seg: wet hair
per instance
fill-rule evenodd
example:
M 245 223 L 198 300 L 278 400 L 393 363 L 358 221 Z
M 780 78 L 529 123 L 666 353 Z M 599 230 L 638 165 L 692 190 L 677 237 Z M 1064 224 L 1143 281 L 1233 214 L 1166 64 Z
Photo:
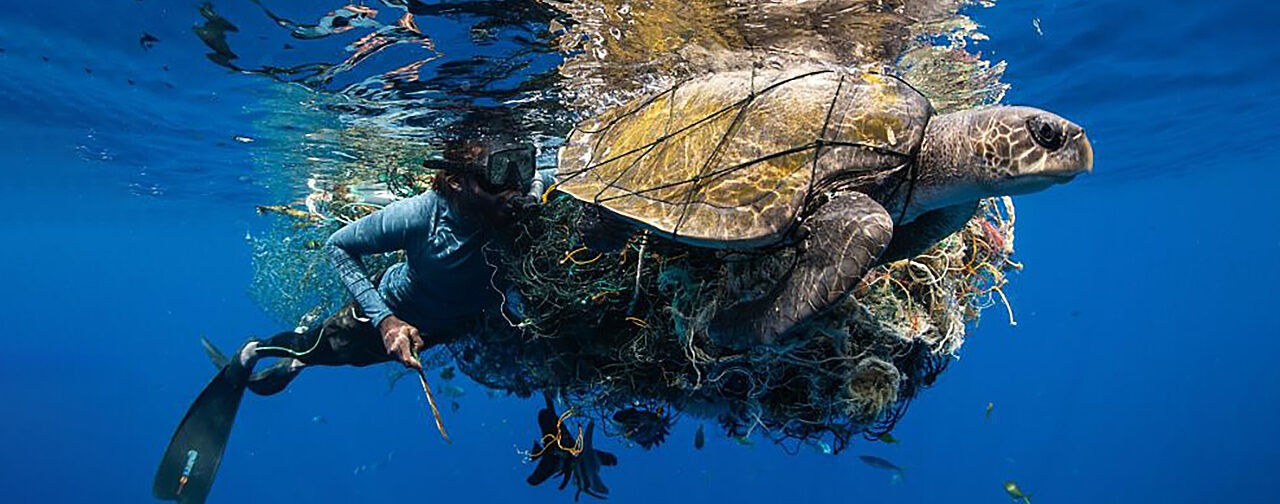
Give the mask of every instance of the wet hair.
M 452 202 L 457 195 L 457 193 L 451 185 L 456 182 L 460 184 L 465 182 L 466 174 L 461 172 L 449 170 L 440 170 L 435 173 L 432 188 L 434 191 L 446 199 Z
M 452 162 L 470 164 L 480 162 L 480 158 L 483 154 L 483 148 L 478 142 L 461 139 L 446 139 L 441 147 L 441 154 L 444 159 Z M 466 170 L 438 167 L 433 167 L 436 170 L 432 189 L 449 200 L 455 197 L 457 193 L 452 187 L 453 183 L 465 183 Z M 429 167 L 428 162 L 424 162 L 424 167 Z
M 446 141 L 443 146 L 442 151 L 443 158 L 449 161 L 471 165 L 479 165 L 487 161 L 484 158 L 486 151 L 484 142 L 478 138 L 473 138 L 469 139 L 457 139 Z

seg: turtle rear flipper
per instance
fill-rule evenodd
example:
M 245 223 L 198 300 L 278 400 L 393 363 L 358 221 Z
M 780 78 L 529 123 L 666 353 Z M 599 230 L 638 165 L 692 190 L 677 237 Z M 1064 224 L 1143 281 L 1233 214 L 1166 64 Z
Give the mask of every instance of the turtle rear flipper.
M 822 205 L 805 221 L 809 231 L 804 251 L 800 255 L 796 265 L 774 294 L 756 301 L 739 304 L 718 314 L 708 328 L 710 337 L 719 345 L 737 348 L 772 343 L 791 328 L 830 307 L 850 292 L 887 246 L 893 234 L 893 222 L 888 212 L 869 196 L 859 193 L 840 193 Z

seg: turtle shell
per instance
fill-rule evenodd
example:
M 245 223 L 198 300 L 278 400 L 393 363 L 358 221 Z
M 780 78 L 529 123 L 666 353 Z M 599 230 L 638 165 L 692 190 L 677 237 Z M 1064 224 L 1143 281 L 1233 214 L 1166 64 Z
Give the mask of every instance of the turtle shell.
M 926 98 L 894 76 L 827 69 L 799 69 L 787 71 L 739 71 L 714 74 L 685 82 L 659 94 L 642 98 L 579 123 L 559 152 L 559 190 L 585 202 L 594 203 L 670 238 L 701 246 L 750 248 L 779 240 L 795 222 L 809 195 L 832 181 L 855 173 L 898 168 L 911 160 L 919 148 L 932 110 Z

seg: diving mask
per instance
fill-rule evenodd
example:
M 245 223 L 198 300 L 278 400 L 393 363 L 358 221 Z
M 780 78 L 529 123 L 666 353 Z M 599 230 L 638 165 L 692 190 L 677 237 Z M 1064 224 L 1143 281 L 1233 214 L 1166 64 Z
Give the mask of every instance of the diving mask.
M 486 166 L 475 173 L 478 185 L 484 190 L 491 193 L 497 193 L 509 190 L 517 190 L 525 194 L 531 189 L 535 168 L 535 160 L 534 149 L 530 146 L 519 146 L 491 153 L 488 157 Z
M 492 194 L 513 190 L 527 193 L 531 189 L 536 167 L 536 153 L 533 146 L 499 138 L 482 138 L 446 148 L 444 158 L 436 158 L 425 160 L 423 166 L 430 169 L 449 170 L 460 173 L 469 173 L 473 175 L 481 189 Z

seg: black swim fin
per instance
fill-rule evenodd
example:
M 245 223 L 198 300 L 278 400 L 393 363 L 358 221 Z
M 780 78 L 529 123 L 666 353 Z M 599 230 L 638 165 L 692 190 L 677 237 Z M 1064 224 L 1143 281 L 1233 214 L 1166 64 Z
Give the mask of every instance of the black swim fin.
M 163 456 L 153 484 L 153 495 L 158 499 L 175 501 L 185 504 L 203 504 L 209 493 L 222 458 L 238 408 L 244 395 L 250 370 L 233 361 L 225 365 L 197 397 L 181 422 Z
M 302 367 L 293 365 L 289 358 L 277 362 L 265 369 L 254 373 L 248 379 L 248 389 L 258 395 L 267 396 L 276 394 L 284 390 L 292 380 L 300 374 Z M 201 343 L 210 360 L 217 369 L 221 369 L 229 363 L 229 358 L 224 354 L 211 342 L 207 338 L 201 337 Z

